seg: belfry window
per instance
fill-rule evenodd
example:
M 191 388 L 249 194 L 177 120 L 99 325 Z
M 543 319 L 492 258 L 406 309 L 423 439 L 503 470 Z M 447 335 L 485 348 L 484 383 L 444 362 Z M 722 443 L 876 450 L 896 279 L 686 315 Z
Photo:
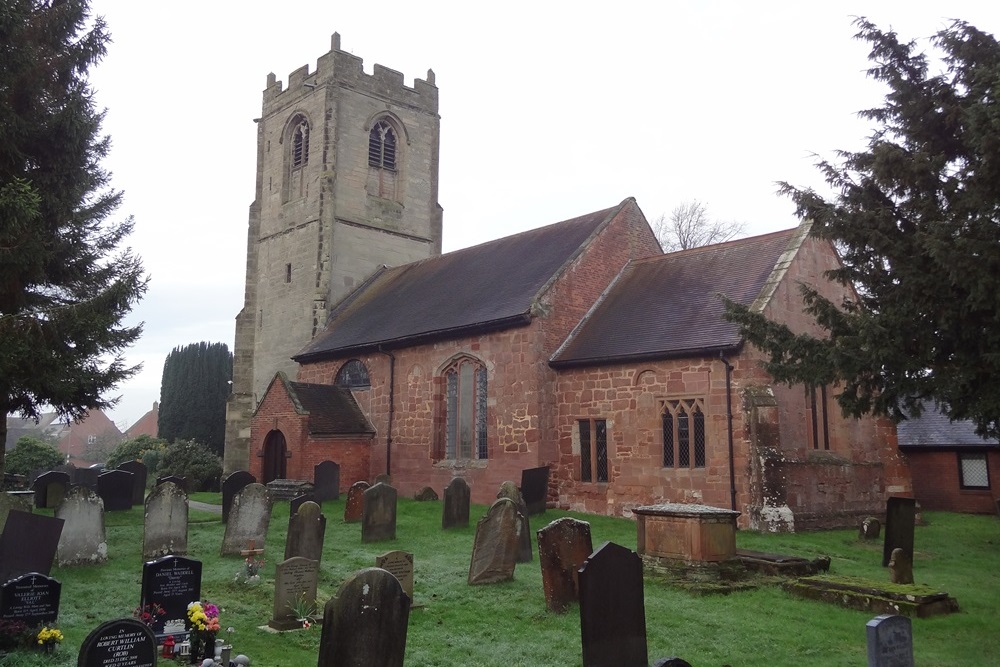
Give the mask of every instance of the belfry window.
M 309 151 L 309 127 L 305 120 L 301 120 L 294 129 L 292 135 L 291 158 L 291 165 L 292 169 L 300 168 L 308 163 Z
M 375 124 L 370 131 L 369 142 L 369 165 L 373 167 L 396 171 L 396 153 L 397 139 L 395 131 L 389 123 L 383 120 Z

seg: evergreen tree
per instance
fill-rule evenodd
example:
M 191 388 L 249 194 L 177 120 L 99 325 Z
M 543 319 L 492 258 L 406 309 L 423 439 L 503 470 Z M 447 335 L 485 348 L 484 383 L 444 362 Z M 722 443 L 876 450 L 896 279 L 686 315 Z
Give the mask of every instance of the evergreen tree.
M 822 338 L 799 334 L 734 304 L 728 304 L 729 318 L 740 323 L 745 337 L 769 355 L 768 369 L 778 381 L 817 384 L 839 383 L 839 403 L 847 415 L 886 414 L 898 420 L 919 412 L 919 400 L 931 399 L 953 419 L 972 419 L 981 435 L 1000 436 L 1000 248 L 1000 45 L 993 36 L 958 20 L 931 38 L 944 71 L 930 75 L 928 55 L 861 18 L 857 37 L 871 44 L 869 76 L 889 86 L 884 105 L 860 113 L 878 125 L 862 152 L 839 152 L 839 164 L 821 160 L 818 166 L 836 194 L 828 200 L 813 191 L 782 184 L 781 190 L 795 201 L 799 216 L 813 220 L 812 233 L 836 244 L 844 264 L 828 277 L 854 289 L 857 296 L 837 305 L 803 288 L 807 310 L 826 333 Z
M 141 334 L 141 326 L 123 326 L 122 321 L 147 288 L 140 260 L 121 244 L 132 228 L 132 219 L 116 222 L 110 219 L 121 202 L 121 193 L 109 189 L 110 174 L 99 166 L 109 149 L 109 139 L 99 135 L 103 113 L 95 109 L 87 79 L 88 69 L 104 55 L 109 38 L 102 18 L 89 23 L 87 0 L 7 0 L 0 9 L 0 351 L 0 416 L 12 413 L 38 418 L 39 408 L 48 405 L 61 415 L 80 420 L 90 409 L 112 407 L 118 399 L 105 395 L 139 368 L 126 366 L 121 353 Z M 6 437 L 6 422 L 0 422 L 0 443 Z M 0 476 L 4 467 L 4 450 L 0 446 Z
M 171 442 L 179 439 L 192 440 L 203 443 L 213 452 L 221 456 L 224 448 L 226 400 L 229 396 L 233 365 L 233 357 L 226 344 L 201 342 L 173 349 L 165 360 L 161 385 L 161 394 L 158 423 L 158 433 L 161 438 Z

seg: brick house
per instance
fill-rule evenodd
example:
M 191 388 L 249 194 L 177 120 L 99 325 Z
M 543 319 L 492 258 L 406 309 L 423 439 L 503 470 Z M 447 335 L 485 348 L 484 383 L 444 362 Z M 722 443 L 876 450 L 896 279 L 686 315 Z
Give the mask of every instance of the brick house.
M 808 227 L 664 255 L 634 199 L 615 207 L 414 263 L 379 270 L 331 311 L 326 328 L 293 359 L 300 365 L 295 383 L 277 374 L 251 418 L 249 470 L 265 481 L 280 477 L 311 479 L 312 464 L 329 458 L 342 465 L 341 486 L 388 471 L 400 493 L 411 494 L 425 484 L 441 490 L 455 474 L 468 479 L 475 502 L 490 502 L 503 480 L 520 480 L 521 469 L 551 465 L 550 503 L 591 512 L 628 515 L 633 506 L 655 502 L 695 502 L 739 509 L 742 525 L 785 530 L 853 524 L 858 516 L 881 512 L 887 495 L 910 492 L 909 472 L 897 449 L 893 424 L 880 419 L 843 420 L 828 389 L 774 386 L 758 365 L 759 352 L 741 343 L 736 327 L 723 321 L 720 293 L 801 329 L 807 327 L 796 285 L 804 280 L 830 294 L 838 288 L 821 276 L 839 260 L 831 245 L 808 236 Z
M 66 421 L 53 412 L 40 415 L 37 425 L 32 419 L 7 416 L 8 433 L 6 445 L 7 450 L 13 448 L 20 436 L 29 436 L 42 438 L 54 441 L 57 449 L 65 455 L 67 462 L 79 466 L 87 466 L 95 462 L 87 455 L 99 450 L 111 451 L 123 438 L 121 431 L 103 411 L 96 409 L 88 412 L 85 418 L 78 422 Z

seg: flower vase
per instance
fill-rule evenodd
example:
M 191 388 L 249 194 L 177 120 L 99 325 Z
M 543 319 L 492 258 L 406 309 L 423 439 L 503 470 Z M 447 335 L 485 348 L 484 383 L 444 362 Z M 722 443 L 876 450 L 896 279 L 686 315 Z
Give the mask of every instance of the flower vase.
M 199 656 L 199 663 L 205 659 L 209 659 L 214 660 L 216 653 L 216 640 L 214 634 L 206 634 L 203 640 L 203 652 L 201 656 Z
M 191 632 L 189 640 L 190 646 L 189 663 L 193 665 L 198 664 L 200 665 L 203 660 L 203 641 L 195 632 Z

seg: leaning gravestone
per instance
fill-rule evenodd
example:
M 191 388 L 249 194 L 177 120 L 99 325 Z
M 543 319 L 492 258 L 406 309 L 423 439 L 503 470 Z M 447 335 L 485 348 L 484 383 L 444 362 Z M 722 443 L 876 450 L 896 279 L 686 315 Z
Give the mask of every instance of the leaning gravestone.
M 8 493 L 0 493 L 0 534 L 2 534 L 3 529 L 10 511 L 15 510 L 30 513 L 32 512 L 32 500 L 28 497 L 16 495 Z
M 249 472 L 244 470 L 239 470 L 232 473 L 223 480 L 222 485 L 222 519 L 223 523 L 227 523 L 235 495 L 248 485 L 257 482 L 255 476 Z
M 285 552 L 285 560 L 295 557 L 301 557 L 319 562 L 321 561 L 325 535 L 326 519 L 322 513 L 319 505 L 314 502 L 305 502 L 299 507 L 298 511 L 290 520 L 286 539 Z
M 606 542 L 589 557 L 579 571 L 581 635 L 583 658 L 583 667 L 613 666 L 622 667 L 647 667 L 648 663 L 644 602 L 642 560 L 635 552 L 611 542 Z
M 105 511 L 123 511 L 131 509 L 133 493 L 133 474 L 124 470 L 111 470 L 98 475 L 98 494 L 104 502 Z
M 154 487 L 145 500 L 144 513 L 143 558 L 149 560 L 170 554 L 177 555 L 185 555 L 187 550 L 189 504 L 187 493 L 180 487 L 170 481 Z
M 49 575 L 55 558 L 64 521 L 58 518 L 13 510 L 9 514 L 0 539 L 0 583 L 14 577 L 31 572 Z
M 500 488 L 496 498 L 507 498 L 516 503 L 518 510 L 518 519 L 519 523 L 518 532 L 518 546 L 517 563 L 530 562 L 533 558 L 531 540 L 531 532 L 527 509 L 524 498 L 519 489 L 512 481 L 505 481 Z
M 154 615 L 151 626 L 154 633 L 160 636 L 184 633 L 188 604 L 201 598 L 202 562 L 181 556 L 166 556 L 143 564 L 140 598 L 140 607 L 145 608 L 155 605 L 161 606 L 165 612 L 162 616 Z
M 132 505 L 143 505 L 144 503 L 148 474 L 147 466 L 141 461 L 137 460 L 132 460 L 121 463 L 118 467 L 119 470 L 124 470 L 133 474 L 133 486 Z
M 77 486 L 72 488 L 62 504 L 55 511 L 55 516 L 64 521 L 57 548 L 57 559 L 60 566 L 99 563 L 106 562 L 108 555 L 108 547 L 105 528 L 103 500 L 89 488 L 82 486 Z
M 57 621 L 61 590 L 60 581 L 38 573 L 30 573 L 12 579 L 0 586 L 0 620 L 17 620 L 26 623 L 29 628 Z
M 912 642 L 912 627 L 911 620 L 905 616 L 893 615 L 880 615 L 870 621 L 866 624 L 868 667 L 914 667 L 914 658 Z
M 362 522 L 362 542 L 375 542 L 395 539 L 396 531 L 397 493 L 396 489 L 384 483 L 378 483 L 364 491 L 364 496 Z
M 394 550 L 382 554 L 376 557 L 376 567 L 386 570 L 397 579 L 411 602 L 411 607 L 413 606 L 414 570 L 414 553 L 398 550 Z
M 340 479 L 340 465 L 332 461 L 324 461 L 314 466 L 314 478 L 313 485 L 317 503 L 321 505 L 323 501 L 339 499 Z
M 319 567 L 319 561 L 300 557 L 292 557 L 276 565 L 275 578 L 275 591 L 273 605 L 272 619 L 268 622 L 268 626 L 277 630 L 289 630 L 302 627 L 302 623 L 295 610 L 296 605 L 315 612 Z
M 62 502 L 71 485 L 70 475 L 62 471 L 49 471 L 40 475 L 35 479 L 32 487 L 35 492 L 35 498 L 34 503 L 36 508 L 55 508 Z
M 267 489 L 263 484 L 251 483 L 245 487 L 234 497 L 227 524 L 221 551 L 221 555 L 237 555 L 251 543 L 264 545 L 271 516 L 272 501 Z
M 590 524 L 573 518 L 565 517 L 554 521 L 537 532 L 539 558 L 541 567 L 543 587 L 547 607 L 554 612 L 560 613 L 566 610 L 571 603 L 579 600 L 579 589 L 578 570 L 593 551 Z
M 78 667 L 154 667 L 157 663 L 157 640 L 151 629 L 137 620 L 125 618 L 106 622 L 100 625 L 87 636 L 82 645 L 78 657 Z
M 494 583 L 512 579 L 517 560 L 519 519 L 516 504 L 508 498 L 497 499 L 477 525 L 468 579 L 468 584 L 472 585 Z
M 549 466 L 535 468 L 522 470 L 520 490 L 525 503 L 528 516 L 545 513 L 550 472 Z
M 319 654 L 318 667 L 338 667 L 344 665 L 377 665 L 381 667 L 403 667 L 410 600 L 393 574 L 379 568 L 367 568 L 354 574 L 343 583 L 335 596 L 328 601 L 325 607 Z
M 914 551 L 915 507 L 916 502 L 914 498 L 890 497 L 887 501 L 885 532 L 883 548 L 883 567 L 887 567 L 889 563 L 893 549 L 901 548 L 912 562 Z
M 361 521 L 363 516 L 364 496 L 364 492 L 372 486 L 365 481 L 357 481 L 349 488 L 345 505 L 344 518 L 344 523 L 351 523 Z
M 444 490 L 444 498 L 442 514 L 442 529 L 448 529 L 454 527 L 467 527 L 469 523 L 471 490 L 465 478 L 454 477 Z

